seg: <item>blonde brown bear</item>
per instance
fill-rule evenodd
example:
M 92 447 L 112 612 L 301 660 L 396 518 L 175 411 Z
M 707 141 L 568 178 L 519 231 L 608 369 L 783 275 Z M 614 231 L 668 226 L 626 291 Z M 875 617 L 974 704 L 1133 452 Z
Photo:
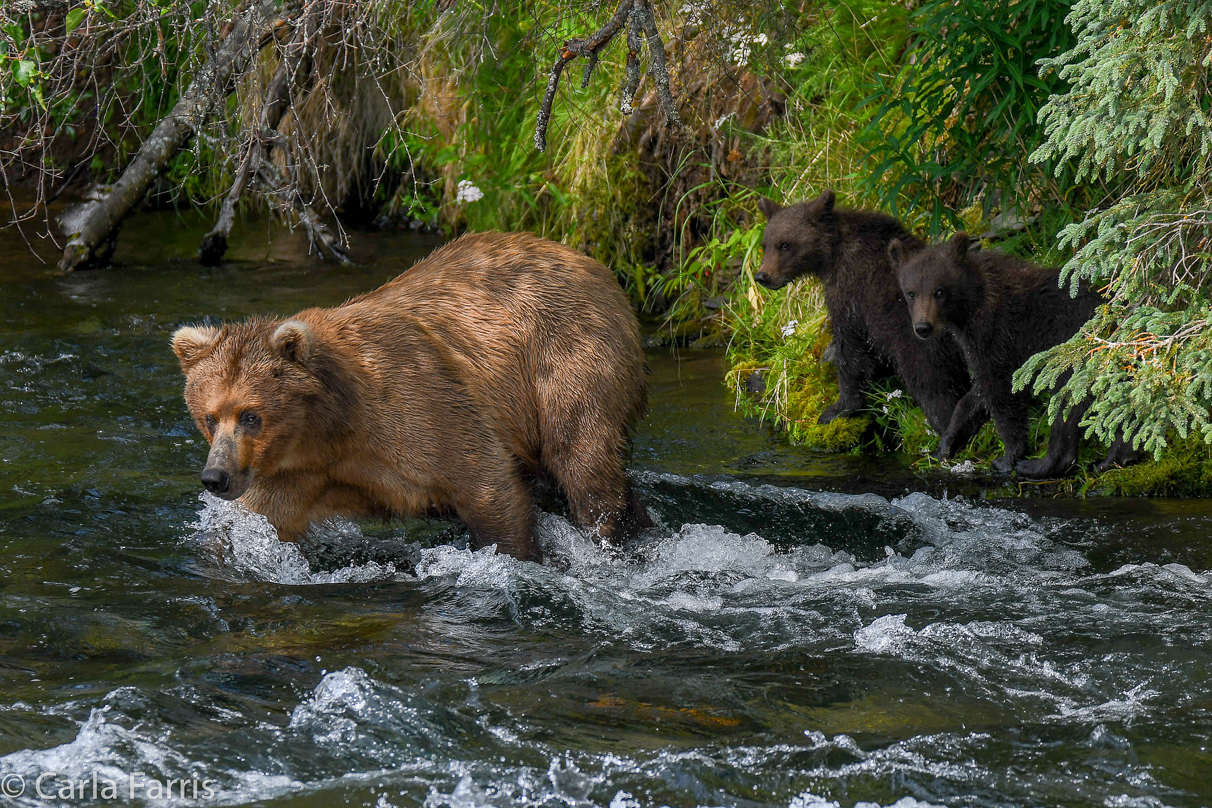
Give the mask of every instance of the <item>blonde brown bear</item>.
M 623 539 L 649 525 L 646 513 L 633 496 L 623 467 L 632 430 L 646 407 L 646 377 L 637 321 L 616 279 L 606 267 L 563 245 L 524 234 L 469 234 L 446 246 L 380 288 L 332 309 L 307 309 L 287 319 L 258 319 L 220 327 L 183 327 L 173 335 L 172 344 L 186 378 L 185 403 L 212 447 L 201 479 L 209 491 L 265 515 L 286 541 L 296 539 L 313 521 L 332 516 L 455 515 L 466 524 L 477 547 L 493 544 L 518 558 L 538 558 L 528 480 L 549 476 L 566 496 L 574 521 L 605 539 Z

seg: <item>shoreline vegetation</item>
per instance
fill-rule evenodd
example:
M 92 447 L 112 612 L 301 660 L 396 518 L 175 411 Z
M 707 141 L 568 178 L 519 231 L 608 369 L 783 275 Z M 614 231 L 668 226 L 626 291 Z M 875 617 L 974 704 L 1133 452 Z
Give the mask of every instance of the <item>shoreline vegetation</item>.
M 1063 283 L 1085 281 L 1111 299 L 1074 339 L 1029 361 L 1015 381 L 1041 395 L 1032 423 L 1032 449 L 1041 451 L 1055 411 L 1094 393 L 1080 471 L 1056 484 L 1017 487 L 1020 492 L 1192 496 L 1212 494 L 1212 273 L 1212 89 L 1212 9 L 1192 0 L 812 0 L 754 5 L 730 2 L 644 3 L 661 36 L 676 115 L 670 116 L 653 55 L 623 29 L 611 45 L 569 63 L 546 121 L 546 151 L 535 150 L 535 134 L 553 61 L 566 61 L 560 44 L 591 36 L 610 20 L 611 8 L 588 3 L 377 0 L 363 4 L 318 1 L 259 5 L 270 23 L 226 93 L 149 183 L 145 204 L 195 206 L 211 213 L 224 240 L 244 210 L 266 211 L 308 231 L 318 252 L 335 259 L 363 227 L 527 230 L 567 243 L 615 268 L 637 308 L 661 319 L 660 338 L 670 344 L 726 347 L 728 386 L 742 412 L 821 452 L 903 452 L 923 471 L 940 467 L 928 454 L 937 443 L 920 410 L 892 383 L 872 392 L 867 413 L 819 426 L 815 420 L 837 393 L 820 284 L 806 279 L 773 293 L 754 284 L 765 221 L 756 208 L 761 195 L 791 204 L 834 187 L 842 206 L 884 209 L 933 242 L 964 228 L 984 245 L 1062 269 Z M 36 201 L 13 215 L 25 229 L 52 229 L 47 203 L 113 183 L 207 68 L 228 23 L 253 6 L 163 0 L 74 1 L 60 4 L 6 3 L 0 13 L 0 165 L 6 190 L 24 186 Z M 1147 463 L 1097 476 L 1089 470 L 1104 441 L 1122 428 L 1153 456 Z M 952 465 L 981 475 L 1002 448 L 989 424 Z M 629 51 L 643 62 L 636 93 L 627 99 Z

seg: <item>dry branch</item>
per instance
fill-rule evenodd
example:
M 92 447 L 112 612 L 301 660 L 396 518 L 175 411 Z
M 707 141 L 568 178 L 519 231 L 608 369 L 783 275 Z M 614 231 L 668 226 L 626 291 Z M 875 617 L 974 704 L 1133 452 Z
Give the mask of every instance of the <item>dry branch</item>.
M 547 143 L 546 138 L 552 106 L 562 73 L 568 63 L 579 56 L 588 59 L 581 86 L 587 86 L 593 70 L 600 59 L 600 54 L 626 25 L 628 46 L 627 77 L 623 88 L 622 111 L 627 115 L 631 110 L 631 104 L 639 84 L 639 52 L 642 40 L 647 42 L 649 53 L 649 73 L 655 81 L 668 126 L 681 126 L 676 104 L 671 92 L 666 52 L 657 27 L 650 0 L 622 0 L 610 20 L 591 37 L 566 41 L 550 71 L 546 92 L 536 121 L 535 143 L 537 151 L 545 151 Z
M 225 198 L 215 226 L 203 239 L 198 251 L 199 261 L 206 266 L 217 266 L 228 248 L 227 239 L 234 223 L 236 206 L 251 181 L 257 174 L 263 161 L 267 159 L 274 135 L 290 103 L 292 88 L 305 82 L 312 66 L 310 42 L 316 33 L 318 0 L 312 0 L 295 29 L 294 35 L 282 53 L 279 64 L 265 92 L 258 129 L 251 134 L 249 142 L 245 146 L 232 186 Z M 310 231 L 308 221 L 301 218 Z
M 275 13 L 273 0 L 253 0 L 237 18 L 210 60 L 199 72 L 168 116 L 160 122 L 118 180 L 110 186 L 94 188 L 83 202 L 71 207 L 61 216 L 60 223 L 68 239 L 59 267 L 66 272 L 107 261 L 111 254 L 118 226 L 130 209 L 141 200 L 154 180 L 234 88 L 234 78 L 245 70 L 258 47 L 272 38 L 262 35 Z

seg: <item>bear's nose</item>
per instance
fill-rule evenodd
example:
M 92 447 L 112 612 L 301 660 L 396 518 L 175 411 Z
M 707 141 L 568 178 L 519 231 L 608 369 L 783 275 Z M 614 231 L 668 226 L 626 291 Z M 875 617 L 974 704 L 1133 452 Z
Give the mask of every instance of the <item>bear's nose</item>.
M 754 276 L 754 280 L 761 285 L 768 288 L 773 288 L 770 275 L 764 271 L 759 271 Z
M 933 330 L 933 326 L 930 323 L 922 321 L 923 322 L 917 322 L 914 326 L 914 331 L 919 337 L 924 338 L 931 336 Z
M 201 474 L 201 480 L 205 488 L 212 493 L 219 494 L 227 492 L 230 487 L 230 477 L 228 473 L 218 468 L 205 468 Z

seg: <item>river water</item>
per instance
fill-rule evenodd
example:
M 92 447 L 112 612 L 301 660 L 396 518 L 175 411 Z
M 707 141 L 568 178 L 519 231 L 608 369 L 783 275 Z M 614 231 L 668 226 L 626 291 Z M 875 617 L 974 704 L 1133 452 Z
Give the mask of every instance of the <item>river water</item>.
M 660 528 L 624 556 L 606 555 L 578 535 L 550 503 L 540 522 L 549 567 L 469 550 L 458 526 L 425 522 L 327 525 L 299 547 L 280 544 L 259 518 L 201 494 L 197 478 L 206 450 L 187 414 L 167 336 L 177 324 L 334 304 L 394 276 L 437 242 L 408 234 L 359 234 L 355 268 L 311 262 L 300 238 L 263 225 L 250 227 L 226 267 L 204 272 L 189 258 L 207 223 L 163 213 L 140 215 L 123 233 L 119 269 L 64 277 L 37 261 L 14 231 L 0 233 L 0 782 L 0 805 L 549 806 L 779 806 L 1202 806 L 1212 803 L 1212 508 L 1203 502 L 1107 500 L 984 501 L 943 477 L 921 478 L 899 460 L 821 457 L 787 447 L 764 428 L 733 414 L 718 353 L 652 351 L 652 410 L 635 441 L 634 477 Z

